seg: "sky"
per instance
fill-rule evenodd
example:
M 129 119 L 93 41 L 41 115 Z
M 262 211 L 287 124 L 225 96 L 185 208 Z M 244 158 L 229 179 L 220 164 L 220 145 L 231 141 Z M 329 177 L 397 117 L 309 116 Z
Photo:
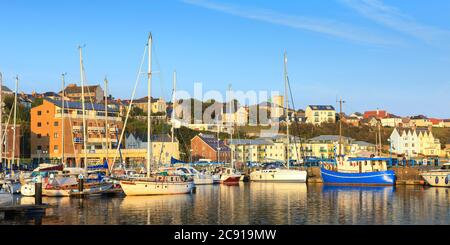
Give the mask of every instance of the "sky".
M 31 92 L 61 91 L 61 73 L 67 73 L 66 83 L 80 83 L 78 45 L 84 45 L 83 56 L 88 85 L 103 84 L 104 77 L 108 76 L 110 93 L 117 98 L 131 97 L 149 32 L 152 32 L 154 42 L 152 55 L 154 75 L 152 95 L 170 100 L 173 70 L 177 70 L 177 90 L 183 90 L 193 94 L 194 83 L 201 83 L 203 91 L 215 90 L 225 93 L 230 83 L 235 91 L 284 91 L 283 70 L 283 52 L 288 54 L 288 71 L 296 109 L 303 108 L 310 104 L 325 104 L 336 105 L 336 97 L 345 99 L 344 112 L 349 113 L 380 108 L 401 116 L 424 114 L 431 117 L 450 118 L 450 14 L 450 1 L 442 0 L 427 1 L 419 0 L 286 0 L 282 1 L 232 0 L 108 0 L 43 0 L 37 1 L 9 0 L 0 2 L 0 71 L 3 75 L 5 85 L 13 89 L 15 76 L 20 76 L 19 91 Z M 136 97 L 146 96 L 146 82 L 144 74 L 139 81 Z

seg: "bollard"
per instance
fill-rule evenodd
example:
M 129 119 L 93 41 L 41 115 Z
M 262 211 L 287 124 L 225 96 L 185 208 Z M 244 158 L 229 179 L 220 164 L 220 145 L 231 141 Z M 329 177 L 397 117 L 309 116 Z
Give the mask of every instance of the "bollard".
M 35 205 L 42 205 L 42 178 L 41 176 L 37 176 L 37 179 L 35 183 Z
M 78 190 L 81 194 L 83 192 L 84 186 L 84 181 L 83 176 L 81 173 L 78 177 Z

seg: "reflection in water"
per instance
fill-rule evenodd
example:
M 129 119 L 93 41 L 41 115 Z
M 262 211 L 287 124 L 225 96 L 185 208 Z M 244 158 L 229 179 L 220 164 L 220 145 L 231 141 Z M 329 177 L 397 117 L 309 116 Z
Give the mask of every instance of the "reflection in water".
M 90 197 L 85 199 L 67 198 L 43 198 L 43 202 L 55 206 L 48 209 L 41 224 L 203 224 L 450 224 L 450 215 L 448 211 L 450 207 L 450 188 L 426 188 L 414 186 L 390 187 L 338 187 L 332 186 L 280 183 L 241 183 L 235 186 L 216 185 L 212 186 L 198 186 L 196 194 L 186 195 L 160 196 L 142 196 Z M 34 224 L 32 220 L 16 218 L 11 220 L 0 219 L 0 224 Z M 35 198 L 15 196 L 15 202 L 22 204 L 33 204 Z

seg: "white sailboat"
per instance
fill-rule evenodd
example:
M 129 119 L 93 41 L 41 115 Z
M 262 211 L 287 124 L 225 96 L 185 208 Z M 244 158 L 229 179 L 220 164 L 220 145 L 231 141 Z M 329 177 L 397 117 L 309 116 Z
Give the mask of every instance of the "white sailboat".
M 148 122 L 147 127 L 147 162 L 146 166 L 147 174 L 146 178 L 130 178 L 120 181 L 120 184 L 126 196 L 151 195 L 158 195 L 181 194 L 192 193 L 195 185 L 192 179 L 182 175 L 168 175 L 164 173 L 154 173 L 152 174 L 150 169 L 152 156 L 151 139 L 151 85 L 152 71 L 151 62 L 152 58 L 151 54 L 152 48 L 152 36 L 150 32 L 147 45 L 148 51 L 148 81 L 147 122 Z
M 19 176 L 15 176 L 14 169 L 15 161 L 16 161 L 15 157 L 16 133 L 16 129 L 17 107 L 17 98 L 18 88 L 19 78 L 20 77 L 16 76 L 16 85 L 14 99 L 14 106 L 13 110 L 14 114 L 13 119 L 13 128 L 12 126 L 13 132 L 12 153 L 11 153 L 10 174 L 10 175 L 4 178 L 3 184 L 9 186 L 11 193 L 15 194 L 19 194 L 21 189 L 21 184 L 19 180 Z
M 288 109 L 289 107 L 289 92 L 288 83 L 289 83 L 287 71 L 287 56 L 285 51 L 284 58 L 284 69 L 285 91 L 285 109 L 287 130 L 286 135 L 287 135 L 286 154 L 286 164 L 287 168 L 285 169 L 280 168 L 255 171 L 250 174 L 250 181 L 275 182 L 284 182 L 288 183 L 301 182 L 306 182 L 307 178 L 307 172 L 302 170 L 290 169 L 290 146 L 289 123 Z
M 225 168 L 223 172 L 222 173 L 220 181 L 224 184 L 238 184 L 241 178 L 242 174 L 238 171 L 235 169 L 234 158 L 234 151 L 232 147 L 231 149 L 231 167 L 229 168 Z M 233 107 L 233 102 L 231 94 L 231 86 L 230 84 L 229 89 L 230 96 L 229 112 L 232 113 Z M 230 139 L 232 142 L 233 138 L 233 131 L 231 126 L 230 128 Z M 220 142 L 219 135 L 218 136 L 218 142 Z M 219 124 L 218 127 L 220 127 Z

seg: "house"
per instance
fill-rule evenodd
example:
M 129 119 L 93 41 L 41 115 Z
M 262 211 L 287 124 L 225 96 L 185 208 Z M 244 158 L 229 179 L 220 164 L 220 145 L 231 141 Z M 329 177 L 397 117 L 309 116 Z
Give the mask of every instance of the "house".
M 336 112 L 333 106 L 329 105 L 310 105 L 305 109 L 306 122 L 311 124 L 318 125 L 322 123 L 335 123 L 336 121 Z
M 167 105 L 167 104 L 163 98 L 151 98 L 151 108 L 152 114 L 164 114 L 165 116 Z M 148 109 L 147 105 L 148 103 L 148 96 L 141 98 L 133 101 L 133 106 L 135 106 L 141 109 L 146 113 L 147 113 Z
M 429 120 L 432 124 L 433 127 L 437 127 L 442 128 L 444 127 L 444 120 L 435 118 L 429 118 Z
M 443 122 L 445 128 L 446 128 L 450 127 L 450 119 L 444 119 Z
M 362 116 L 364 115 L 359 112 L 354 112 L 356 113 L 353 113 L 349 116 L 351 117 L 355 117 L 361 120 L 361 119 L 365 118 Z
M 369 126 L 371 127 L 375 127 L 379 125 L 380 124 L 380 120 L 374 117 L 369 117 L 371 118 L 365 118 L 360 121 L 360 124 L 363 125 Z
M 392 152 L 399 155 L 403 155 L 409 157 L 415 157 L 419 155 L 426 156 L 439 156 L 441 153 L 441 145 L 439 139 L 435 139 L 431 131 L 431 128 L 415 128 L 409 129 L 399 128 L 395 128 L 392 133 L 390 137 L 390 147 Z
M 94 85 L 92 86 L 84 86 L 83 89 L 84 91 L 85 103 L 100 103 L 104 101 L 104 92 L 100 85 Z M 66 98 L 67 98 L 72 101 L 81 101 L 82 99 L 82 87 L 75 84 L 69 84 L 64 90 Z M 62 90 L 58 93 L 61 97 L 62 95 Z
M 380 119 L 385 118 L 389 116 L 389 113 L 387 111 L 383 110 L 377 110 L 379 109 L 372 111 L 365 111 L 363 117 L 365 118 L 363 119 L 368 119 L 372 117 L 377 118 L 375 119 Z
M 214 135 L 210 135 L 201 133 L 191 139 L 191 155 L 192 161 L 198 161 L 201 159 L 207 159 L 214 162 L 230 162 L 231 158 L 231 149 L 227 146 L 223 140 L 218 140 Z
M 357 117 L 348 116 L 344 116 L 343 118 L 343 122 L 347 124 L 352 126 L 357 127 L 360 125 L 360 119 Z
M 231 111 L 229 106 L 226 106 L 222 114 L 222 123 L 225 124 L 234 124 L 240 126 L 247 125 L 248 123 L 248 119 L 249 113 L 247 108 L 242 106 L 241 106 L 237 108 L 231 108 Z
M 391 114 L 387 115 L 389 116 L 380 119 L 381 123 L 382 126 L 385 127 L 392 127 L 392 128 L 401 126 L 401 125 L 403 121 L 401 117 Z
M 415 127 L 428 127 L 433 125 L 433 124 L 426 116 L 422 115 L 420 115 L 416 116 L 410 117 L 410 119 L 412 123 Z
M 156 163 L 169 164 L 171 163 L 171 158 L 180 159 L 179 143 L 175 136 L 173 140 L 170 136 L 166 134 L 162 134 L 158 135 L 151 135 L 152 153 L 152 162 Z M 148 145 L 147 138 L 146 136 L 142 137 L 132 134 L 128 134 L 125 141 L 125 149 L 142 149 L 146 150 Z
M 2 95 L 10 96 L 14 96 L 14 92 L 9 88 L 7 86 L 3 85 L 2 88 Z

